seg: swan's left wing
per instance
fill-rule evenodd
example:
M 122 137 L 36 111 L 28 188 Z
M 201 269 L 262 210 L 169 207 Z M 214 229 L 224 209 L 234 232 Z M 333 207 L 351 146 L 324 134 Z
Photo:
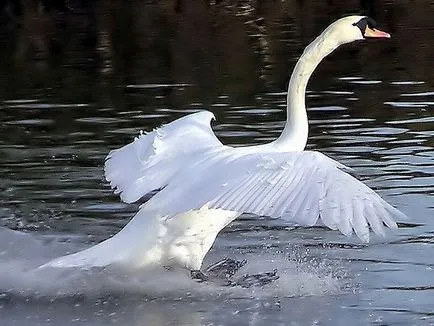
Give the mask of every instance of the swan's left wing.
M 384 224 L 392 228 L 396 228 L 395 217 L 403 214 L 386 202 L 371 189 L 342 170 L 342 165 L 320 153 L 311 151 L 280 153 L 251 153 L 243 154 L 242 150 L 230 148 L 200 154 L 202 160 L 196 159 L 196 163 L 180 171 L 167 187 L 145 204 L 151 206 L 161 214 L 170 218 L 182 212 L 207 206 L 211 208 L 220 208 L 233 211 L 252 213 L 265 216 L 280 217 L 299 225 L 315 225 L 319 218 L 323 224 L 332 229 L 338 229 L 348 236 L 354 231 L 363 241 L 369 241 L 369 226 L 375 233 L 383 234 Z
M 138 200 L 142 197 L 151 192 L 165 187 L 173 176 L 177 174 L 195 153 L 204 151 L 214 147 L 222 147 L 221 143 L 214 134 L 211 128 L 210 123 L 214 116 L 211 112 L 205 110 L 196 113 L 190 114 L 158 128 L 148 133 L 143 133 L 131 143 L 110 152 L 106 159 L 105 166 L 105 175 L 111 186 L 124 202 L 130 203 Z

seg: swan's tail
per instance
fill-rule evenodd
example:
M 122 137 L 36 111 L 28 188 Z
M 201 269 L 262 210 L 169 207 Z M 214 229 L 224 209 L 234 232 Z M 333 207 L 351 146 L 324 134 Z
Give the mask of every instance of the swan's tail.
M 56 258 L 38 267 L 39 268 L 76 268 L 89 269 L 93 267 L 104 267 L 113 265 L 129 268 L 137 268 L 145 265 L 158 264 L 161 258 L 157 251 L 160 229 L 160 225 L 158 219 L 154 217 L 150 218 L 139 215 L 151 213 L 142 209 L 133 218 L 122 230 L 112 237 L 96 245 L 78 252 Z

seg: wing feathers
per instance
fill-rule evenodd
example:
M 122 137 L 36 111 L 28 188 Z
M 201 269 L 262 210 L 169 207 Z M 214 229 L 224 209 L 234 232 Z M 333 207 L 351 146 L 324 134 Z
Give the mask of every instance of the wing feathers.
M 291 222 L 301 225 L 315 225 L 320 217 L 323 224 L 332 229 L 336 229 L 349 236 L 353 231 L 363 241 L 369 241 L 369 228 L 378 234 L 384 234 L 384 224 L 392 228 L 397 227 L 393 218 L 402 214 L 379 197 L 374 191 L 345 172 L 341 170 L 342 165 L 319 153 L 310 151 L 281 153 L 242 152 L 235 148 L 226 148 L 218 153 L 201 153 L 200 157 L 207 156 L 203 162 L 181 169 L 168 186 L 148 202 L 159 209 L 162 215 L 173 216 L 191 209 L 198 209 L 205 205 L 210 207 L 274 217 L 281 217 Z
M 356 234 L 361 240 L 365 242 L 369 242 L 369 230 L 368 225 L 366 219 L 363 215 L 363 207 L 361 206 L 363 202 L 359 200 L 358 196 L 356 197 L 352 197 L 352 199 L 353 213 L 350 219 L 350 224 L 352 225 L 353 229 Z
M 275 205 L 274 209 L 265 212 L 266 214 L 270 214 L 270 216 L 282 216 L 291 204 L 292 200 L 288 200 L 291 198 L 291 194 L 294 190 L 296 191 L 301 183 L 302 179 L 302 175 L 295 173 L 287 173 L 289 178 L 287 182 L 284 187 L 281 187 L 280 192 L 276 194 Z
M 369 224 L 371 228 L 375 233 L 380 235 L 384 235 L 383 224 L 383 222 L 381 218 L 374 218 L 376 217 L 375 208 L 374 208 L 372 203 L 370 202 L 365 201 L 364 204 L 364 215 L 368 221 Z
M 211 112 L 203 111 L 188 115 L 156 129 L 149 133 L 142 133 L 131 143 L 119 149 L 111 151 L 105 161 L 105 175 L 115 193 L 119 193 L 123 201 L 130 203 L 136 201 L 150 192 L 165 187 L 169 181 L 183 166 L 180 162 L 187 161 L 195 153 L 218 147 L 223 147 L 212 131 L 210 123 L 214 116 Z
M 350 218 L 352 213 L 350 205 L 345 197 L 343 195 L 338 198 L 339 214 L 340 219 L 337 226 L 340 232 L 347 236 L 349 236 L 353 233 L 353 229 L 350 222 Z
M 346 167 L 320 153 L 311 151 L 297 152 L 274 152 L 272 147 L 260 147 L 234 148 L 222 146 L 212 132 L 209 123 L 213 115 L 208 112 L 200 112 L 175 121 L 137 139 L 132 143 L 110 153 L 105 164 L 106 177 L 125 202 L 132 202 L 157 189 L 162 189 L 144 205 L 156 211 L 161 216 L 171 218 L 179 214 L 205 206 L 274 217 L 281 217 L 291 222 L 301 225 L 315 225 L 319 218 L 323 224 L 332 229 L 337 229 L 348 236 L 353 232 L 364 241 L 369 241 L 369 227 L 377 234 L 384 234 L 384 224 L 392 228 L 396 228 L 394 217 L 404 215 L 388 204 L 371 189 L 343 171 Z

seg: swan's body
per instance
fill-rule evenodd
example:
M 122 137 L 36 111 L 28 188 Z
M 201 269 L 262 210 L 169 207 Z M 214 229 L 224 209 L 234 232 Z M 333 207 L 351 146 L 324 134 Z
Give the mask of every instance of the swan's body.
M 392 228 L 396 227 L 393 216 L 401 213 L 381 199 L 375 192 L 346 173 L 343 165 L 318 152 L 304 150 L 308 135 L 308 122 L 305 105 L 305 89 L 310 76 L 321 60 L 340 45 L 368 37 L 389 37 L 386 33 L 374 29 L 368 17 L 350 16 L 339 20 L 330 26 L 307 47 L 297 64 L 291 77 L 288 90 L 288 113 L 286 126 L 278 139 L 268 144 L 235 148 L 223 145 L 215 136 L 210 125 L 214 115 L 207 111 L 191 114 L 161 127 L 148 134 L 142 134 L 131 143 L 108 154 L 105 166 L 106 177 L 123 201 L 128 203 L 135 202 L 151 192 L 159 190 L 154 196 L 141 206 L 139 211 L 127 225 L 115 236 L 89 249 L 53 260 L 42 266 L 61 267 L 87 267 L 117 264 L 128 267 L 138 267 L 153 264 L 165 266 L 179 266 L 193 270 L 199 270 L 204 257 L 212 245 L 219 231 L 244 212 L 282 218 L 299 225 L 313 226 L 319 222 L 346 235 L 354 233 L 364 241 L 369 241 L 369 227 L 377 234 L 383 234 L 384 224 Z

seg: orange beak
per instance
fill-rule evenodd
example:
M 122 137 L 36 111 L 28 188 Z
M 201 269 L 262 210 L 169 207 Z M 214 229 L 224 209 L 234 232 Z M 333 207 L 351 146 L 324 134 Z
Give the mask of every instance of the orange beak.
M 366 26 L 365 32 L 364 35 L 365 38 L 390 38 L 391 36 L 390 34 L 380 30 Z

